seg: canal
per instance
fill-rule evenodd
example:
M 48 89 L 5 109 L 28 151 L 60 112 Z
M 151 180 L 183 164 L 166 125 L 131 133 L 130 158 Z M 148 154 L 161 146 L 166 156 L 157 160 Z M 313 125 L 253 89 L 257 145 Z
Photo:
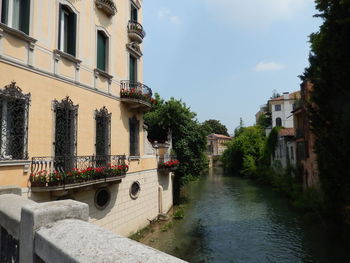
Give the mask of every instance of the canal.
M 188 185 L 185 190 L 189 199 L 184 209 L 185 217 L 181 220 L 175 220 L 159 225 L 154 225 L 150 233 L 140 241 L 145 244 L 190 262 L 307 262 L 350 262 L 344 245 L 337 236 L 328 233 L 322 225 L 305 219 L 301 214 L 290 206 L 287 201 L 268 187 L 257 185 L 246 179 L 224 176 L 219 168 L 210 171 L 208 175 Z

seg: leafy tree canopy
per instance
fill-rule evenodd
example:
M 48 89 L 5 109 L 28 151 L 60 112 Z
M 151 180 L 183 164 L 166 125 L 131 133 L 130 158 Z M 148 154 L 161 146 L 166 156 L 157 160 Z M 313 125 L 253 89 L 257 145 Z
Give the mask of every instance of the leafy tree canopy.
M 210 119 L 211 120 L 206 120 L 206 121 L 202 123 L 202 127 L 205 131 L 207 135 L 214 133 L 229 136 L 228 131 L 225 125 L 221 124 L 222 123 L 218 120 Z
M 349 170 L 350 154 L 350 80 L 350 0 L 316 0 L 316 7 L 320 13 L 317 16 L 322 18 L 324 22 L 320 28 L 319 32 L 311 34 L 310 38 L 311 46 L 311 50 L 309 58 L 310 65 L 301 76 L 302 80 L 310 80 L 314 85 L 314 91 L 311 99 L 313 107 L 310 107 L 312 125 L 316 138 L 316 151 L 318 159 L 319 176 L 326 203 L 330 211 L 341 211 L 343 207 L 350 206 L 350 174 Z
M 179 192 L 181 185 L 192 178 L 198 177 L 207 165 L 207 160 L 205 154 L 207 142 L 205 131 L 196 119 L 196 113 L 192 112 L 182 101 L 172 98 L 168 101 L 165 101 L 156 93 L 156 104 L 149 113 L 145 114 L 145 122 L 148 127 L 149 139 L 153 141 L 164 141 L 167 139 L 168 131 L 171 131 L 172 136 L 173 148 L 180 163 L 179 169 L 176 171 L 176 175 L 174 179 L 174 192 L 175 202 L 177 202 L 179 197 Z

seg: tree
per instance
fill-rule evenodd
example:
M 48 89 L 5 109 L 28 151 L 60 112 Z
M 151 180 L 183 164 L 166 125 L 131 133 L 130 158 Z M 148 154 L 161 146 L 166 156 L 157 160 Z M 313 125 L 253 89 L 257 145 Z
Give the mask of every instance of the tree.
M 264 131 L 261 127 L 257 126 L 253 126 L 249 127 L 241 127 L 239 132 L 231 142 L 229 142 L 228 147 L 225 151 L 222 158 L 224 166 L 226 170 L 238 175 L 243 175 L 252 177 L 257 176 L 257 171 L 258 165 L 260 161 L 264 156 L 265 138 Z
M 312 126 L 316 139 L 315 148 L 318 158 L 318 164 L 320 181 L 327 207 L 332 214 L 338 214 L 345 207 L 350 205 L 350 171 L 349 167 L 350 159 L 350 54 L 350 0 L 316 0 L 316 7 L 320 13 L 317 16 L 322 18 L 324 22 L 317 33 L 311 34 L 310 38 L 311 46 L 311 52 L 309 58 L 310 66 L 305 71 L 301 80 L 310 80 L 314 85 L 314 90 L 312 94 L 311 101 L 313 107 L 309 107 Z
M 156 95 L 156 100 L 157 102 L 150 112 L 145 115 L 145 121 L 148 127 L 149 136 L 150 140 L 157 141 L 165 141 L 169 130 L 172 132 L 173 148 L 180 163 L 179 169 L 175 172 L 174 185 L 174 202 L 178 203 L 181 186 L 191 179 L 199 176 L 205 167 L 207 167 L 207 159 L 205 155 L 207 141 L 205 132 L 196 119 L 196 114 L 180 100 L 172 98 L 168 101 L 163 101 L 157 93 Z
M 207 120 L 201 124 L 207 135 L 214 133 L 219 134 L 220 134 L 224 135 L 229 136 L 226 126 L 222 124 L 221 123 L 219 120 L 209 119 L 211 120 Z

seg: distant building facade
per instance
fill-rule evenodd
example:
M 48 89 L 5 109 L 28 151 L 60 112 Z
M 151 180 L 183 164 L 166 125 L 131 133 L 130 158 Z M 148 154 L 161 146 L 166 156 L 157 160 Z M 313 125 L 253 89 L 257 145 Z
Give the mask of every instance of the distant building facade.
M 296 153 L 297 163 L 301 173 L 303 177 L 303 185 L 304 189 L 309 187 L 318 186 L 319 180 L 318 175 L 317 156 L 314 150 L 315 140 L 315 136 L 311 130 L 310 121 L 308 117 L 308 105 L 310 96 L 313 89 L 312 82 L 306 81 L 301 84 L 301 103 L 297 106 L 293 112 L 294 120 L 296 149 Z
M 207 136 L 208 154 L 208 155 L 213 156 L 219 156 L 223 154 L 223 153 L 227 148 L 227 143 L 232 140 L 232 137 L 227 136 L 219 134 L 214 134 L 214 133 Z
M 294 137 L 295 136 L 295 132 L 294 128 L 284 128 L 279 131 L 278 136 L 278 140 L 274 155 L 272 158 L 272 161 L 279 161 L 283 168 L 285 168 L 289 166 L 295 166 L 296 162 L 296 153 Z
M 286 128 L 293 128 L 294 124 L 293 119 L 293 115 L 292 113 L 295 102 L 296 101 L 300 98 L 300 92 L 298 91 L 296 92 L 290 93 L 286 92 L 281 96 L 274 98 L 270 99 L 268 102 L 269 109 L 271 113 L 272 123 L 272 128 L 278 126 Z

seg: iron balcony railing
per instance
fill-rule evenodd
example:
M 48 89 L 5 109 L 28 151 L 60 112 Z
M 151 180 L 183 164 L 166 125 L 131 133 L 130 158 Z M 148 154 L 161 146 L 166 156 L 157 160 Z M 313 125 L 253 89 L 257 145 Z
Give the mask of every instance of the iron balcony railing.
M 143 101 L 152 104 L 154 100 L 152 98 L 152 90 L 147 86 L 139 82 L 124 80 L 125 81 L 121 81 L 121 98 L 134 99 Z
M 80 187 L 86 184 L 91 184 L 98 183 L 102 181 L 113 181 L 125 176 L 128 169 L 126 162 L 126 155 L 110 155 L 96 156 L 66 156 L 44 157 L 33 157 L 31 164 L 31 173 L 30 177 L 31 187 L 38 188 L 52 187 L 65 188 L 72 185 L 76 187 Z
M 142 25 L 136 21 L 134 21 L 130 20 L 128 24 L 128 33 L 133 33 L 137 34 L 142 40 L 146 35 L 146 34 L 144 30 Z

